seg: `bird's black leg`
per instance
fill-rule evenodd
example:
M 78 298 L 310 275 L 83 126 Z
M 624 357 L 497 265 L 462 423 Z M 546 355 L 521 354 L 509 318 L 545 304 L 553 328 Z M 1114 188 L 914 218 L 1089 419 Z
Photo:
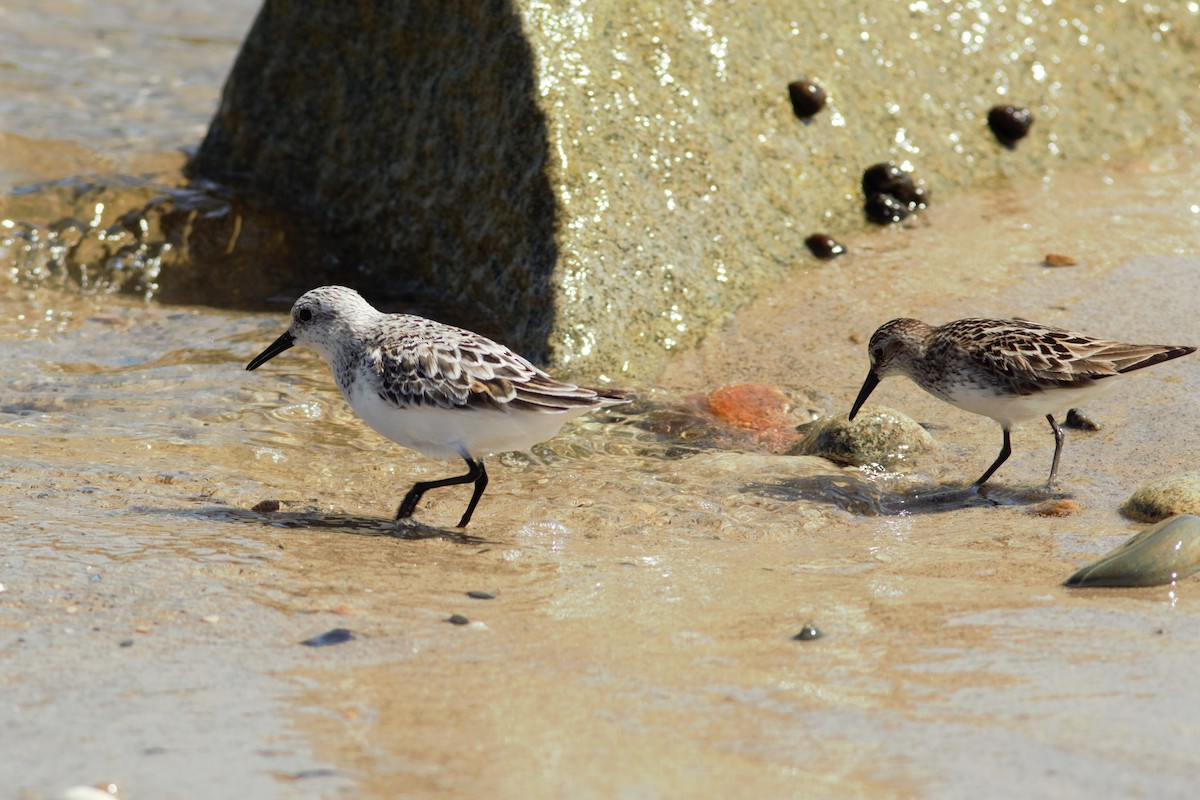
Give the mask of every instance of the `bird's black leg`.
M 474 492 L 466 512 L 460 520 L 458 527 L 466 526 L 487 484 L 487 478 L 482 459 L 473 459 L 463 456 L 469 468 L 466 474 L 440 480 L 416 483 L 408 492 L 399 507 L 396 516 L 397 521 L 411 516 L 425 492 L 436 488 L 467 483 L 475 483 Z
M 474 511 L 488 484 L 488 477 L 482 459 L 473 460 L 467 459 L 468 463 L 471 467 L 472 473 L 476 473 L 474 491 L 467 508 L 459 522 L 458 527 L 465 527 L 469 522 Z
M 1047 414 L 1046 418 L 1051 426 L 1054 436 L 1056 445 L 1052 463 L 1052 467 L 1046 488 L 1050 489 L 1055 481 L 1064 442 L 1064 434 L 1061 428 L 1056 422 L 1051 414 Z
M 1003 430 L 1003 443 L 1002 448 L 997 458 L 978 480 L 972 485 L 977 488 L 981 487 L 992 475 L 1008 458 L 1011 454 L 1010 431 L 1006 426 Z

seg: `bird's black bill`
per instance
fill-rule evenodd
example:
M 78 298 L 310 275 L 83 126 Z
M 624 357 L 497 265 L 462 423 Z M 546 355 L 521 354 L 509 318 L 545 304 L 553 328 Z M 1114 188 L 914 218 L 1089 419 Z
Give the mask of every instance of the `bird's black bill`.
M 862 406 L 878 384 L 880 380 L 872 370 L 868 375 L 857 397 L 849 414 L 848 419 L 853 420 Z
M 273 343 L 257 356 L 248 363 L 245 370 L 252 371 L 277 355 L 291 348 L 295 343 L 295 338 L 290 332 L 286 332 Z

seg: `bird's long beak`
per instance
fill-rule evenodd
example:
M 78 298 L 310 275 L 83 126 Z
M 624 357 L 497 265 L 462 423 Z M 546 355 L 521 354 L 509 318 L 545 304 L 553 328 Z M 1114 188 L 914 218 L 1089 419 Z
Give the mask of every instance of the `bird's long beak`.
M 861 407 L 878 384 L 880 380 L 873 370 L 868 375 L 857 397 L 849 414 L 848 420 L 853 420 L 857 414 Z
M 250 371 L 254 370 L 270 359 L 291 348 L 295 343 L 295 337 L 288 331 L 281 336 L 261 353 L 250 361 L 246 367 L 246 370 Z

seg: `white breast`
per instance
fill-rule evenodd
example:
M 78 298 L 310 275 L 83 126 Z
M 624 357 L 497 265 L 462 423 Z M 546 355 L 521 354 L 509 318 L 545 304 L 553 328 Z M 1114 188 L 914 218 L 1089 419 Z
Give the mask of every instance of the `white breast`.
M 1059 414 L 1108 393 L 1116 381 L 1114 377 L 1071 388 L 1057 388 L 1026 395 L 1003 394 L 985 389 L 975 384 L 955 384 L 938 396 L 955 406 L 969 412 L 989 417 L 1006 427 L 1011 427 L 1017 422 L 1044 417 L 1048 414 Z
M 381 398 L 376 393 L 362 390 L 365 381 L 358 381 L 347 399 L 354 410 L 370 427 L 394 442 L 435 458 L 481 457 L 500 452 L 529 450 L 532 446 L 555 436 L 566 422 L 591 410 L 588 406 L 561 411 L 545 411 L 494 409 L 420 407 L 400 408 Z

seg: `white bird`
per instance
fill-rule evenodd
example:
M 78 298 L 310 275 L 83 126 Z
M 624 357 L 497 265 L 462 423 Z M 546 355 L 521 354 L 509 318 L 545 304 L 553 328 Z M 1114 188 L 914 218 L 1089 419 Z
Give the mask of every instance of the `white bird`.
M 410 517 L 426 491 L 444 486 L 474 483 L 473 496 L 457 527 L 467 526 L 488 482 L 483 457 L 494 453 L 527 449 L 556 435 L 565 422 L 597 409 L 625 401 L 589 389 L 558 381 L 506 347 L 476 333 L 413 315 L 380 313 L 351 288 L 326 285 L 303 294 L 292 307 L 290 328 L 245 367 L 251 371 L 298 343 L 310 346 L 329 364 L 342 395 L 363 421 L 388 439 L 433 458 L 463 458 L 469 469 L 465 475 L 415 483 L 397 509 L 396 520 Z

